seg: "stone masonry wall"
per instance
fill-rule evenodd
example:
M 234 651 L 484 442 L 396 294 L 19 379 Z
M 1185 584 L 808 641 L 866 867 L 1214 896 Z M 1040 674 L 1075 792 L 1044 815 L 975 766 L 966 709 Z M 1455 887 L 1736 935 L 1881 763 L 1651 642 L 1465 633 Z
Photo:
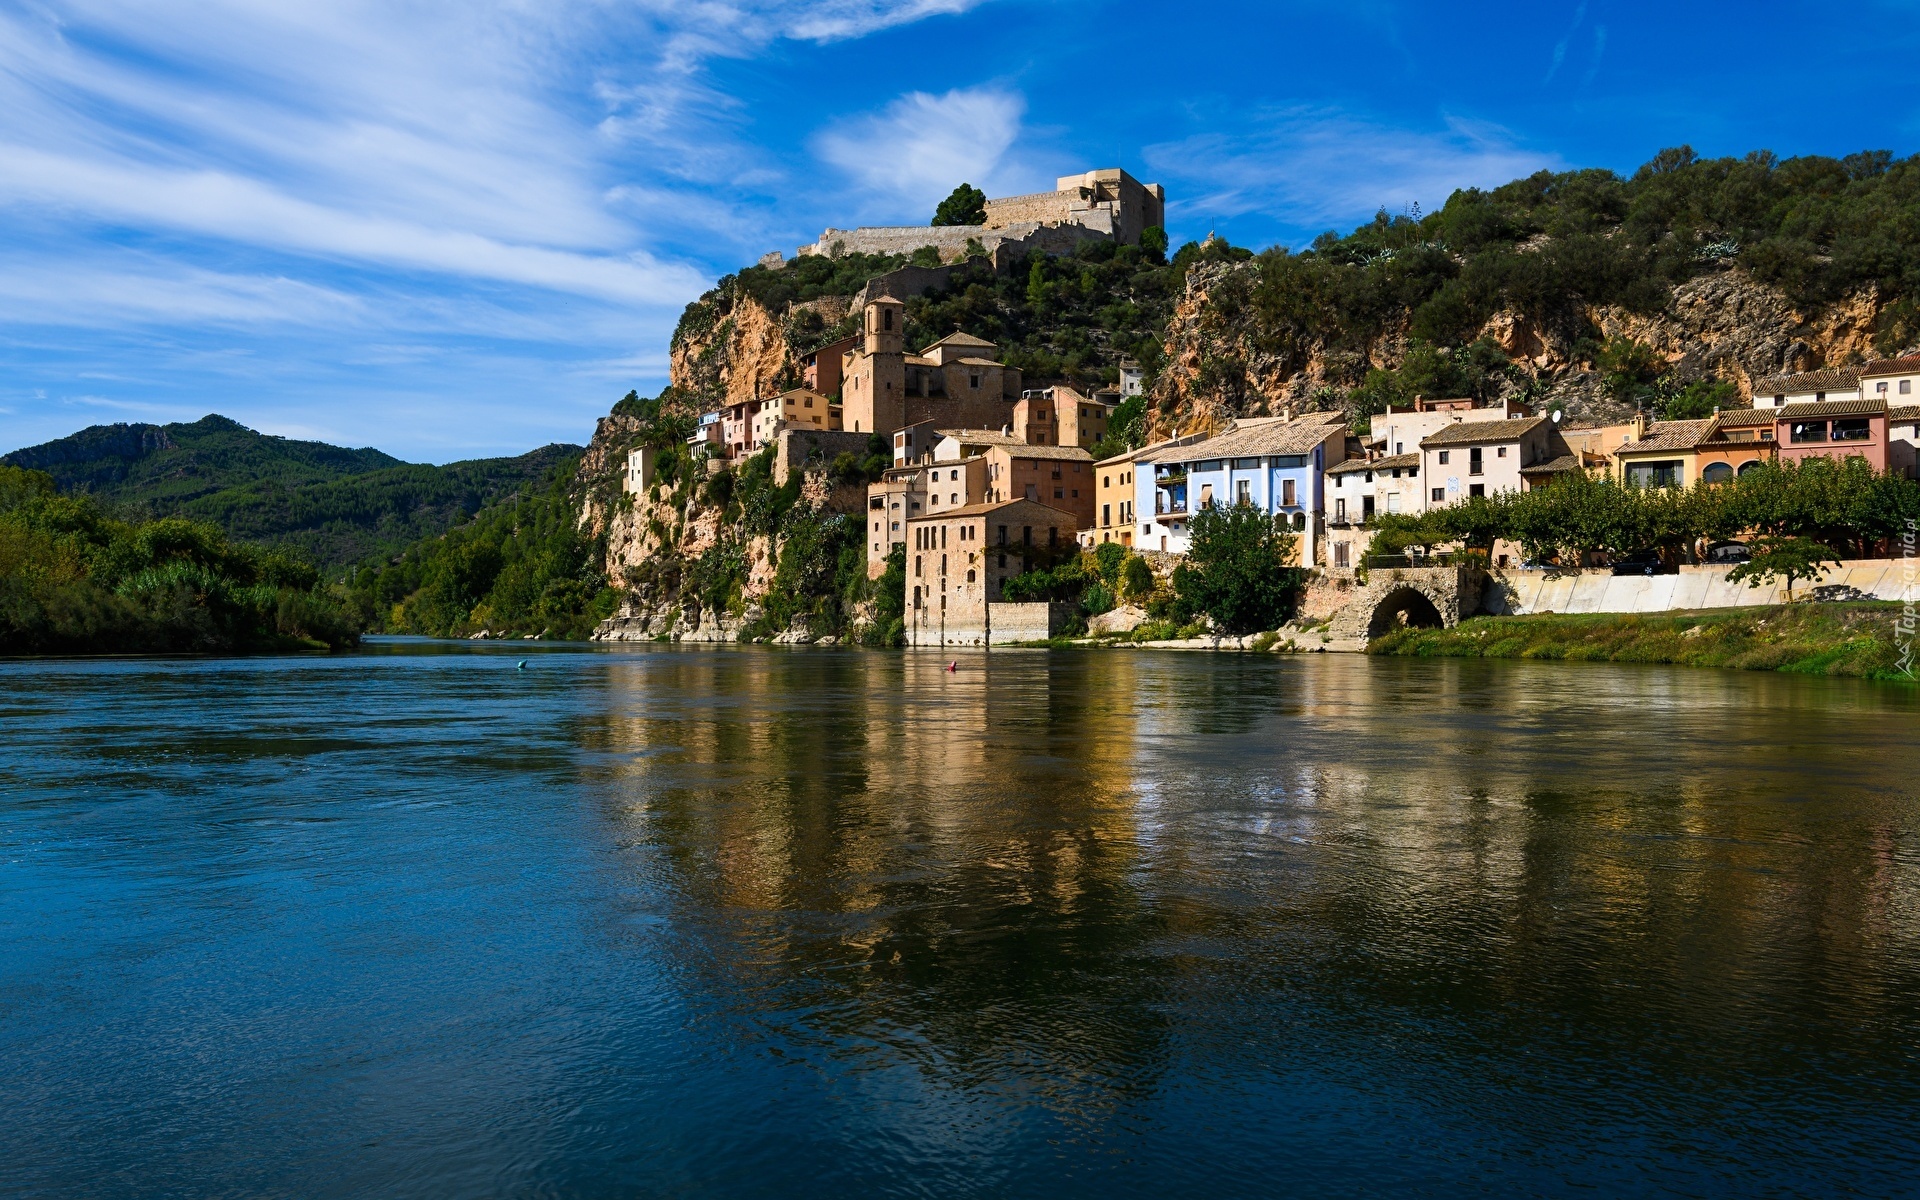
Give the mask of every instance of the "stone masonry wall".
M 1045 640 L 1058 634 L 1065 626 L 1071 612 L 1071 606 L 1044 602 L 993 602 L 988 604 L 989 645 L 998 645 Z
M 1777 583 L 1753 587 L 1726 579 L 1731 566 L 1682 566 L 1676 575 L 1615 576 L 1606 570 L 1572 572 L 1498 571 L 1491 578 L 1483 607 L 1489 612 L 1520 615 L 1536 613 L 1640 613 L 1777 604 L 1787 602 L 1786 587 Z M 1911 584 L 1903 560 L 1843 560 L 1816 582 L 1795 584 L 1793 598 L 1905 600 L 1912 585 L 1920 597 L 1920 574 Z

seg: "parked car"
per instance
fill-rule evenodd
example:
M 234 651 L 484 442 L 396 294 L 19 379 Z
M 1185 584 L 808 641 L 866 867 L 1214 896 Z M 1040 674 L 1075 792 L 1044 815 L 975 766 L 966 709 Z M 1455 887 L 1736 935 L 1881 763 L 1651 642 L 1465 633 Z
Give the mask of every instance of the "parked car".
M 1616 576 L 1639 575 L 1649 576 L 1666 573 L 1677 573 L 1677 568 L 1666 563 L 1656 551 L 1648 550 L 1611 560 L 1612 574 Z
M 1712 544 L 1706 551 L 1705 560 L 1710 565 L 1732 565 L 1751 561 L 1751 552 L 1749 547 L 1743 543 L 1730 541 Z

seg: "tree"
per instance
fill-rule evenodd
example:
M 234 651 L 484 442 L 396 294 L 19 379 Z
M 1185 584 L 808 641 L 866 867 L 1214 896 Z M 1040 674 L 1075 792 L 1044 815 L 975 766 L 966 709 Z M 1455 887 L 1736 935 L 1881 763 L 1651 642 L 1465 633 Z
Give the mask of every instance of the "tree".
M 1735 567 L 1727 574 L 1730 582 L 1746 581 L 1750 587 L 1758 587 L 1761 583 L 1782 580 L 1786 581 L 1788 602 L 1792 601 L 1792 588 L 1795 580 L 1810 580 L 1818 578 L 1829 563 L 1835 563 L 1836 556 L 1832 550 L 1810 539 L 1795 537 L 1763 537 L 1752 543 L 1750 560 Z
M 1169 242 L 1166 232 L 1162 226 L 1149 226 L 1142 230 L 1139 243 L 1141 249 L 1153 262 L 1160 263 L 1165 262 L 1165 255 Z
M 1122 571 L 1122 583 L 1123 595 L 1130 600 L 1143 601 L 1152 594 L 1155 586 L 1155 579 L 1151 568 L 1144 558 L 1139 556 L 1131 556 L 1126 562 Z
M 1604 390 L 1616 402 L 1638 406 L 1650 393 L 1649 386 L 1667 371 L 1667 364 L 1653 349 L 1630 338 L 1613 338 L 1606 343 L 1598 356 L 1597 365 L 1604 378 Z
M 1204 507 L 1191 520 L 1191 543 L 1186 562 L 1175 570 L 1175 588 L 1181 602 L 1193 611 L 1206 613 L 1225 632 L 1240 634 L 1275 628 L 1289 615 L 1292 597 L 1305 573 L 1289 565 L 1297 540 L 1282 524 L 1283 517 L 1268 515 L 1250 505 L 1238 504 L 1230 508 Z
M 1737 400 L 1737 389 L 1731 382 L 1697 380 L 1664 397 L 1659 403 L 1659 417 L 1664 420 L 1704 419 L 1711 416 L 1717 409 L 1735 407 Z
M 984 225 L 986 218 L 985 206 L 987 198 L 984 192 L 963 182 L 944 200 L 939 204 L 931 222 L 932 226 L 973 226 Z

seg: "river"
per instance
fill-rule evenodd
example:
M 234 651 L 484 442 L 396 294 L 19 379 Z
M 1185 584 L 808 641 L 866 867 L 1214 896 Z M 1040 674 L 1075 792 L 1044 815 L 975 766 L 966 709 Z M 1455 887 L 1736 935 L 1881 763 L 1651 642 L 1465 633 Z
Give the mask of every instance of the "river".
M 1891 685 L 1684 668 L 1109 651 L 943 655 L 798 648 L 509 646 L 390 641 L 334 658 L 0 662 L 0 1194 L 39 1197 L 928 1196 L 1914 1194 L 1920 1169 L 1920 699 Z

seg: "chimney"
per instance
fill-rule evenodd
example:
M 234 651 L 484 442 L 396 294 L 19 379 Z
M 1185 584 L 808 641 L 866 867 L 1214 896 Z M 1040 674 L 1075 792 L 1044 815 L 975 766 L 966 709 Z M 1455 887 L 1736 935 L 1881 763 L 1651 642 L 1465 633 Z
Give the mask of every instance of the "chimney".
M 1632 436 L 1635 442 L 1643 440 L 1647 437 L 1648 423 L 1644 411 L 1637 411 L 1632 422 Z

